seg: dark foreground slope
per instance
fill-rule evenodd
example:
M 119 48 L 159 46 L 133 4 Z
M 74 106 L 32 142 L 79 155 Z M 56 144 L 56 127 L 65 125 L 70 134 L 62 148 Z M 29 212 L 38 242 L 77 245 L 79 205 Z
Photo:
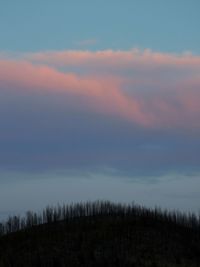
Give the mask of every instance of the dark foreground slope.
M 19 267 L 44 266 L 74 266 L 83 266 L 87 267 L 94 266 L 133 266 L 137 267 L 144 266 L 167 266 L 172 267 L 177 266 L 186 267 L 200 266 L 200 228 L 199 219 L 193 216 L 185 216 L 184 214 L 163 212 L 156 210 L 150 210 L 142 207 L 134 206 L 125 206 L 113 204 L 106 202 L 97 202 L 93 203 L 81 204 L 54 208 L 47 208 L 40 216 L 29 212 L 26 219 L 22 219 L 14 217 L 1 225 L 2 231 L 2 235 L 0 238 L 0 266 L 4 267 L 14 266 Z

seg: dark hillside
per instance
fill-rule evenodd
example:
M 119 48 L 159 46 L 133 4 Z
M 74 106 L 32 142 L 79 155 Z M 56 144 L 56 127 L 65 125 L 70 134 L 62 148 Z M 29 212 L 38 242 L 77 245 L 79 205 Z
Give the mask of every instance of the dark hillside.
M 186 215 L 175 212 L 160 211 L 159 209 L 150 210 L 143 207 L 132 205 L 123 205 L 106 202 L 95 202 L 93 203 L 85 203 L 53 208 L 49 207 L 40 215 L 28 212 L 26 218 L 21 218 L 15 217 L 9 218 L 7 222 L 1 224 L 0 251 L 0 266 L 3 267 L 54 266 L 83 266 L 87 267 L 94 266 L 133 266 L 137 267 L 144 266 L 150 266 L 154 267 L 159 266 L 173 267 L 177 266 L 186 267 L 200 266 L 200 220 L 193 215 Z

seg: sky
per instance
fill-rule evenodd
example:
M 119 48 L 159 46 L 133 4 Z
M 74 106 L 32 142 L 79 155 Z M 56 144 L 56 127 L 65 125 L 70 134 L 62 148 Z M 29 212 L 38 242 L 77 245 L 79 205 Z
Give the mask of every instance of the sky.
M 29 209 L 38 210 L 46 205 L 74 201 L 104 199 L 126 202 L 134 201 L 140 204 L 198 212 L 200 197 L 199 187 L 200 183 L 200 38 L 199 30 L 200 26 L 199 10 L 200 6 L 199 0 L 162 0 L 90 1 L 61 1 L 20 1 L 2 0 L 0 12 L 0 190 L 0 218 L 10 213 L 19 213 Z

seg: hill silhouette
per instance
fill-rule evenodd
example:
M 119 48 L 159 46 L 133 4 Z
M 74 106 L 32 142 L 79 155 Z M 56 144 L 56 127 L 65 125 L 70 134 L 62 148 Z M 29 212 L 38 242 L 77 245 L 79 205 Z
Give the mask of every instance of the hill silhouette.
M 18 216 L 9 217 L 8 220 L 0 224 L 0 267 L 27 267 L 38 266 L 45 267 L 84 266 L 90 267 L 111 266 L 144 267 L 148 266 L 155 267 L 174 267 L 178 266 L 185 267 L 200 267 L 200 218 L 193 214 L 186 214 L 175 211 L 171 212 L 157 208 L 151 209 L 133 204 L 129 205 L 112 203 L 107 201 L 96 201 L 94 202 L 79 203 L 53 207 L 48 206 L 42 213 L 27 212 L 26 216 L 21 218 Z

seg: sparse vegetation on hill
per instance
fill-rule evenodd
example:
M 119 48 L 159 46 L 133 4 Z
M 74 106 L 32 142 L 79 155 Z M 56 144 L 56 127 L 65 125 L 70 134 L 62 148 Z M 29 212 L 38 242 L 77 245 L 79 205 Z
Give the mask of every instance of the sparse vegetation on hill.
M 126 266 L 141 267 L 145 266 L 160 267 L 162 266 L 171 267 L 179 266 L 184 267 L 200 267 L 200 218 L 192 214 L 187 215 L 183 213 L 163 211 L 157 208 L 151 209 L 132 204 L 130 205 L 116 204 L 105 201 L 97 201 L 95 202 L 80 203 L 53 207 L 47 207 L 42 213 L 38 214 L 28 211 L 25 217 L 21 218 L 18 216 L 9 217 L 8 220 L 0 224 L 0 267 L 25 267 L 39 266 L 43 267 L 64 266 L 83 266 L 87 267 L 94 266 Z

